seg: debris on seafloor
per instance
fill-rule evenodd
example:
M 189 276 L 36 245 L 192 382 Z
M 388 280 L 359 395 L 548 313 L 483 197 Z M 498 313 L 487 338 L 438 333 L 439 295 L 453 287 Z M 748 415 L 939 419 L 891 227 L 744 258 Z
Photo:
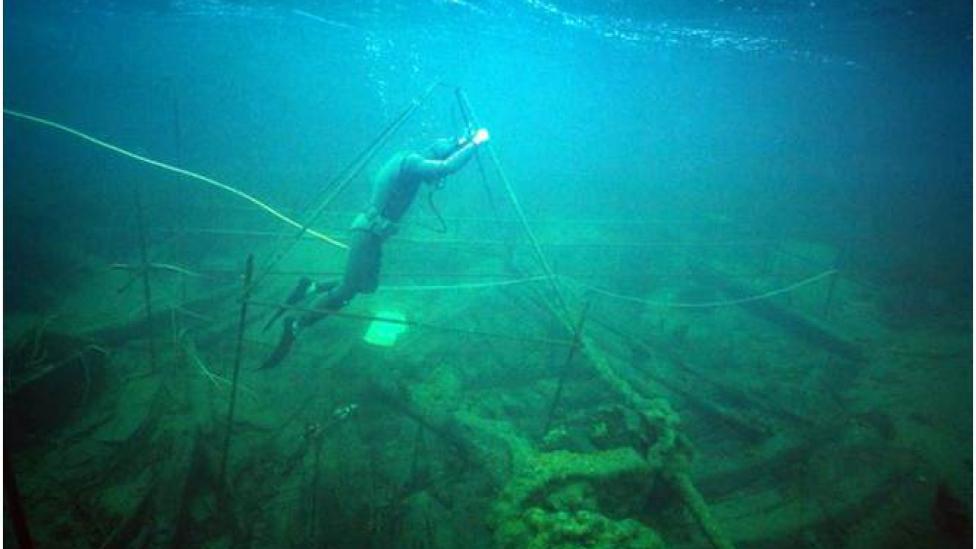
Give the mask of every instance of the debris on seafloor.
M 970 547 L 972 543 L 972 518 L 964 503 L 951 493 L 947 485 L 943 482 L 938 485 L 931 508 L 932 518 L 938 530 L 960 547 Z

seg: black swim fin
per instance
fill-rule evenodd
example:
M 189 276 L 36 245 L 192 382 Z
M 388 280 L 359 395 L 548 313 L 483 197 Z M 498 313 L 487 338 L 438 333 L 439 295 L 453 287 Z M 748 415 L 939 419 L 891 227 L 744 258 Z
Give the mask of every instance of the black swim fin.
M 283 324 L 283 329 L 281 337 L 276 347 L 272 353 L 262 364 L 258 369 L 266 369 L 276 366 L 286 358 L 290 352 L 294 344 L 296 338 L 297 324 L 297 320 L 293 318 L 287 318 Z
M 302 301 L 307 295 L 316 290 L 311 279 L 306 277 L 302 277 L 285 301 L 285 305 L 293 306 Z M 266 331 L 271 325 L 287 311 L 287 307 L 283 306 L 278 308 L 265 325 L 262 331 Z
M 299 303 L 309 295 L 325 293 L 330 291 L 338 285 L 338 282 L 314 283 L 308 277 L 302 277 L 287 298 L 284 306 L 278 308 L 265 325 L 262 331 L 266 331 L 270 326 L 288 310 L 286 306 L 293 306 Z

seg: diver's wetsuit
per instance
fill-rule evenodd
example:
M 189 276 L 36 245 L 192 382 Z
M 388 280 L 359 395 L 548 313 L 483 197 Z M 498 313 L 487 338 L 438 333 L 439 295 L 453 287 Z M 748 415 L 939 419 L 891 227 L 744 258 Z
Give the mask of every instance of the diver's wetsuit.
M 358 293 L 372 293 L 377 289 L 383 242 L 397 231 L 397 224 L 412 204 L 423 182 L 441 178 L 461 168 L 470 158 L 474 147 L 466 147 L 446 160 L 432 162 L 414 154 L 399 153 L 389 160 L 377 174 L 370 203 L 365 211 L 356 216 L 351 227 L 352 234 L 344 276 L 341 283 L 316 302 L 315 307 L 323 313 L 309 313 L 299 319 L 301 327 L 310 325 L 327 315 L 328 311 L 342 308 Z
M 383 242 L 397 231 L 397 224 L 407 211 L 414 200 L 422 183 L 426 181 L 435 181 L 455 172 L 465 165 L 473 155 L 476 146 L 469 142 L 451 142 L 452 146 L 438 150 L 434 147 L 424 155 L 413 153 L 399 153 L 386 162 L 375 177 L 372 197 L 366 210 L 355 217 L 351 229 L 351 238 L 344 275 L 340 283 L 333 287 L 314 304 L 315 312 L 309 312 L 297 318 L 286 318 L 282 339 L 263 367 L 274 366 L 286 356 L 298 330 L 313 324 L 333 311 L 340 309 L 359 293 L 372 293 L 377 289 Z

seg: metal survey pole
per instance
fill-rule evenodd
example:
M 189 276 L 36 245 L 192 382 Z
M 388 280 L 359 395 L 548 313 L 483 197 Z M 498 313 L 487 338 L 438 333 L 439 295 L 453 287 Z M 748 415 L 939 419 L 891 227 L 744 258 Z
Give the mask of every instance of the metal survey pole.
M 586 302 L 575 329 L 573 343 L 568 352 L 567 356 L 560 374 L 556 390 L 551 401 L 542 433 L 543 437 L 549 432 L 555 413 L 560 401 L 565 382 L 571 369 L 573 359 L 577 351 L 581 344 L 581 336 L 583 327 L 585 323 L 590 304 L 590 302 Z
M 221 460 L 218 486 L 224 486 L 229 449 L 233 430 L 233 423 L 243 347 L 243 337 L 245 326 L 253 272 L 253 253 L 247 257 L 244 276 L 244 288 L 241 304 L 232 379 L 230 401 L 228 410 L 226 432 Z
M 141 183 L 133 186 L 138 226 L 137 230 L 141 257 L 141 270 L 142 274 L 147 327 L 149 344 L 150 362 L 153 373 L 157 371 L 157 363 L 155 345 L 155 335 L 153 325 L 151 298 L 151 290 L 149 270 L 149 261 L 147 247 L 146 222 L 140 191 Z

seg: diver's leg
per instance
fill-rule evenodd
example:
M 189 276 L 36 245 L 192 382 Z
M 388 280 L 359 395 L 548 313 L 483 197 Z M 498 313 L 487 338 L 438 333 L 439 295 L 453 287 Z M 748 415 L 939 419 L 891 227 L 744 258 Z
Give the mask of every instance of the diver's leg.
M 342 282 L 337 286 L 330 288 L 325 295 L 317 300 L 314 306 L 315 311 L 304 314 L 298 320 L 300 328 L 309 326 L 327 316 L 329 312 L 341 309 L 359 293 L 374 289 L 381 240 L 369 231 L 355 230 L 351 238 L 349 253 Z
M 340 309 L 346 305 L 357 293 L 354 287 L 344 283 L 334 288 L 316 302 L 313 308 L 314 312 L 310 311 L 300 316 L 287 316 L 282 323 L 282 334 L 275 349 L 260 368 L 270 368 L 281 362 L 290 352 L 298 335 L 303 329 L 328 316 L 329 312 Z
M 300 331 L 326 317 L 331 312 L 341 309 L 358 293 L 364 289 L 370 291 L 375 288 L 375 281 L 379 266 L 379 257 L 382 241 L 373 234 L 365 231 L 354 231 L 344 277 L 341 284 L 332 288 L 314 304 L 313 311 L 300 316 L 291 316 L 284 318 L 282 335 L 272 355 L 265 362 L 261 368 L 272 367 L 285 358 L 290 351 Z
M 329 313 L 344 308 L 358 292 L 355 286 L 344 281 L 339 286 L 335 287 L 315 302 L 313 307 L 314 311 L 310 311 L 298 317 L 291 319 L 296 321 L 298 329 L 308 327 L 329 315 Z

